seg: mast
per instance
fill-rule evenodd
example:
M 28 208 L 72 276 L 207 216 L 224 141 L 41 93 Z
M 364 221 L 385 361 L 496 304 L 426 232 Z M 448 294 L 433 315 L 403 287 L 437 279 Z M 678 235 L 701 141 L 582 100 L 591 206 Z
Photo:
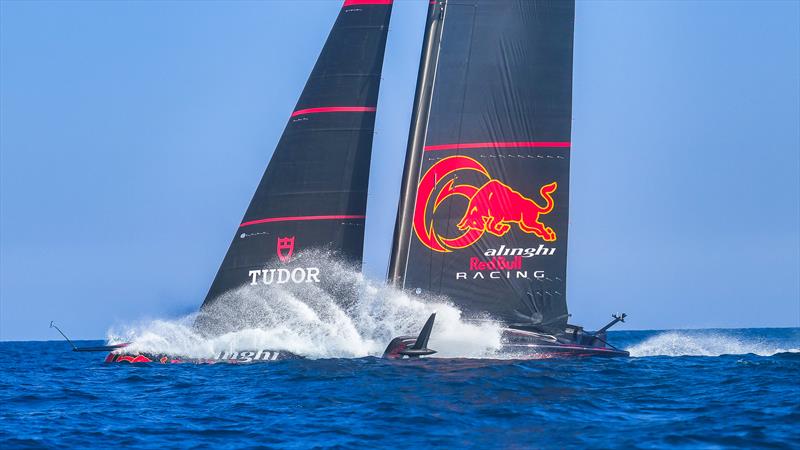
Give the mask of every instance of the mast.
M 390 284 L 403 287 L 403 276 L 407 262 L 417 186 L 421 162 L 421 156 L 424 146 L 436 68 L 437 67 L 443 20 L 446 7 L 446 0 L 435 0 L 430 2 L 426 22 L 411 121 L 406 156 L 402 178 L 398 210 L 392 242 L 392 247 L 388 270 L 388 280 Z

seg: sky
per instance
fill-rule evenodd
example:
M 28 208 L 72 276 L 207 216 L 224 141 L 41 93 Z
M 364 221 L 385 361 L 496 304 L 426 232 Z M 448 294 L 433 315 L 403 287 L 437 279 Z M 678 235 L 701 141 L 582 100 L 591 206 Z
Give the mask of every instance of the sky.
M 48 324 L 54 319 L 76 338 L 101 339 L 111 326 L 132 321 L 176 317 L 195 311 L 202 301 L 339 10 L 341 1 L 185 2 L 4 1 L 0 2 L 0 340 L 56 339 Z M 791 1 L 578 1 L 576 11 L 568 296 L 572 322 L 597 329 L 617 310 L 629 313 L 627 329 L 800 326 L 800 3 Z M 427 0 L 399 0 L 394 4 L 378 109 L 370 185 L 364 270 L 371 279 L 384 280 L 395 216 Z

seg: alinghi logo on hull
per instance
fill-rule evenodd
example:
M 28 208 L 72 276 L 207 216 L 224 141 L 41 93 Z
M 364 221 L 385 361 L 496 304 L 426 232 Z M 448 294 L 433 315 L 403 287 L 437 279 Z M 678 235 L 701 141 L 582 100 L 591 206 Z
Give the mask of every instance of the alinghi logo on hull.
M 265 361 L 275 361 L 280 355 L 280 353 L 276 351 L 260 350 L 258 351 L 251 351 L 229 352 L 223 351 L 214 359 L 219 360 L 234 360 L 240 362 Z

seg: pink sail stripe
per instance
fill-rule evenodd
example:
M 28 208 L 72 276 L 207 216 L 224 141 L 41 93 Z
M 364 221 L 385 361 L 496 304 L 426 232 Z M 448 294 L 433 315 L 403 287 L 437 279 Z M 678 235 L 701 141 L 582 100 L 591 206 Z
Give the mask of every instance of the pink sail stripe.
M 347 106 L 338 106 L 336 107 L 324 107 L 310 108 L 298 110 L 292 113 L 291 118 L 299 115 L 321 113 L 344 112 L 375 112 L 377 107 L 369 107 Z
M 424 151 L 454 150 L 463 149 L 494 148 L 531 148 L 535 147 L 542 148 L 567 148 L 571 146 L 571 142 L 494 142 L 472 143 L 468 143 L 446 144 L 425 146 Z
M 386 5 L 392 4 L 392 0 L 345 0 L 343 7 L 353 6 L 358 5 L 367 5 L 371 4 Z
M 292 221 L 328 220 L 347 219 L 365 219 L 366 215 L 319 215 L 315 216 L 293 216 L 269 218 L 254 220 L 245 222 L 240 225 L 240 228 L 258 224 L 275 222 Z

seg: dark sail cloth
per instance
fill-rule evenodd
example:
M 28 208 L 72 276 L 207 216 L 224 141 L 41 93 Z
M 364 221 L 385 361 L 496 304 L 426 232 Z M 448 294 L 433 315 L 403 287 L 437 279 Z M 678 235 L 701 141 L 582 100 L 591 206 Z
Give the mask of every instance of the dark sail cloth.
M 494 318 L 512 326 L 561 331 L 567 323 L 566 286 L 574 8 L 574 1 L 548 0 L 438 0 L 430 5 L 425 44 L 423 52 L 398 223 L 390 266 L 390 278 L 408 290 L 445 295 L 470 316 Z

